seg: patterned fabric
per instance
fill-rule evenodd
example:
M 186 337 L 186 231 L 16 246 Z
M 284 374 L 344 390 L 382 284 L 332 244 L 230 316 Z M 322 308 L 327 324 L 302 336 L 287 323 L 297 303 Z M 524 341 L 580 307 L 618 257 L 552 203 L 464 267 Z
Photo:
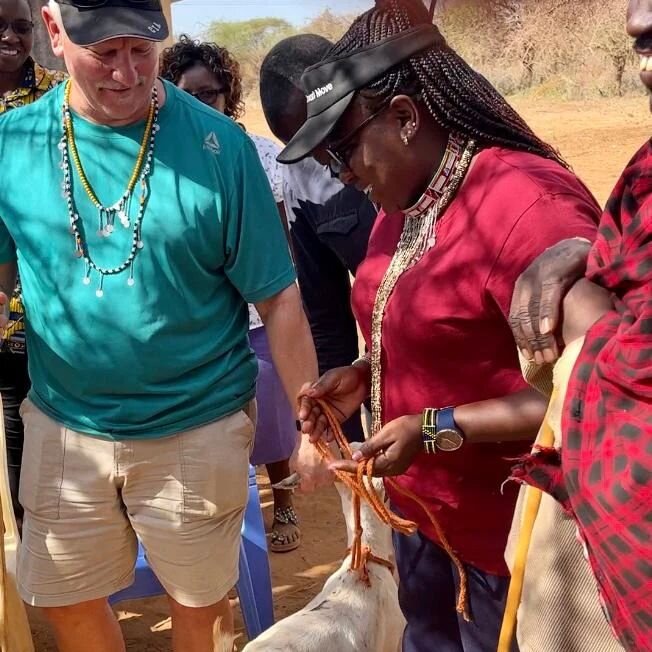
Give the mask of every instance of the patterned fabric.
M 22 107 L 35 101 L 67 77 L 63 72 L 45 69 L 29 58 L 25 64 L 23 79 L 17 88 L 0 96 L 0 115 L 12 109 Z M 24 314 L 24 310 L 22 302 L 20 281 L 18 280 L 14 294 L 10 302 L 10 325 L 6 330 L 5 338 L 1 346 L 1 350 L 21 354 L 25 354 Z
M 531 459 L 516 473 L 527 473 L 525 479 L 555 496 L 575 518 L 614 631 L 625 648 L 631 652 L 652 651 L 652 141 L 648 141 L 627 166 L 608 203 L 601 221 L 599 235 L 590 255 L 587 271 L 588 279 L 613 292 L 616 307 L 590 329 L 569 383 L 563 418 L 565 441 L 560 457 L 548 449 Z
M 23 78 L 19 86 L 15 90 L 9 91 L 0 97 L 0 114 L 12 109 L 21 107 L 30 104 L 38 99 L 49 90 L 65 79 L 66 75 L 62 71 L 49 70 L 40 66 L 40 65 L 29 58 L 25 64 Z
M 252 134 L 248 134 L 256 148 L 262 165 L 269 182 L 275 202 L 278 204 L 283 202 L 283 173 L 282 166 L 276 159 L 282 148 L 275 142 L 267 138 Z M 253 305 L 249 304 L 248 308 L 249 312 L 249 329 L 252 330 L 264 326 L 260 316 Z

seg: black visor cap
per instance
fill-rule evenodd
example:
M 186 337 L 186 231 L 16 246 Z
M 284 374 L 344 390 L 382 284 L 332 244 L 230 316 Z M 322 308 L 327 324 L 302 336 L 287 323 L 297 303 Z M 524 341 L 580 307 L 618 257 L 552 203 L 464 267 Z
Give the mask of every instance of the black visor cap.
M 277 158 L 279 162 L 289 164 L 305 158 L 327 138 L 351 102 L 356 91 L 363 89 L 390 69 L 418 53 L 436 46 L 447 47 L 445 39 L 434 25 L 421 25 L 386 38 L 371 45 L 344 55 L 326 60 L 308 68 L 303 74 L 302 83 L 306 91 L 307 109 L 307 119 Z

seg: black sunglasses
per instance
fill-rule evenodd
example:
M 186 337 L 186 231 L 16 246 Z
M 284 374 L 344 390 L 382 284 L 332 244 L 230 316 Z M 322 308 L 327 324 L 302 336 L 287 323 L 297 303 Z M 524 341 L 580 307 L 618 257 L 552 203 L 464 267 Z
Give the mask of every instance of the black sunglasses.
M 23 36 L 32 33 L 34 25 L 32 21 L 24 19 L 20 19 L 13 21 L 7 21 L 3 19 L 0 19 L 0 34 L 3 34 L 11 27 L 14 34 Z
M 195 92 L 189 93 L 194 97 L 203 103 L 209 105 L 213 105 L 216 101 L 219 96 L 224 94 L 224 89 L 208 89 Z
M 334 176 L 339 176 L 345 169 L 349 169 L 349 160 L 352 152 L 345 149 L 348 143 L 377 117 L 389 106 L 391 98 L 384 102 L 377 110 L 370 115 L 343 137 L 333 144 L 324 148 L 329 157 L 329 161 L 328 165 L 331 172 Z

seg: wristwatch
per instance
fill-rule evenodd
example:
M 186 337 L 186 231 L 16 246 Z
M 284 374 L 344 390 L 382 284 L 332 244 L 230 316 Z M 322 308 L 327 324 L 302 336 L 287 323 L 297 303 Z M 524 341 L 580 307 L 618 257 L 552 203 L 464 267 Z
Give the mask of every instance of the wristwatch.
M 439 451 L 448 452 L 459 450 L 465 441 L 465 434 L 456 424 L 454 418 L 454 407 L 439 408 L 427 408 L 423 411 L 422 426 L 422 434 L 425 452 L 433 455 Z

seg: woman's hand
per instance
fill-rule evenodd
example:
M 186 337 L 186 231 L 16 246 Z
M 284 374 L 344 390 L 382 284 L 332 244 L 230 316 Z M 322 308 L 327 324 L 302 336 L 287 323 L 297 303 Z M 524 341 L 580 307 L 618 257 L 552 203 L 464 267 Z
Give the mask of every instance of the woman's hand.
M 369 380 L 370 370 L 368 364 L 362 363 L 328 371 L 315 383 L 305 385 L 301 391 L 300 399 L 299 418 L 302 432 L 310 436 L 310 441 L 314 442 L 318 440 L 327 433 L 327 419 L 314 399 L 322 399 L 330 405 L 341 423 L 345 421 L 358 410 L 369 392 Z
M 585 274 L 587 258 L 592 244 L 588 240 L 581 238 L 572 238 L 560 242 L 539 255 L 519 278 L 515 286 L 510 312 L 510 324 L 516 342 L 524 357 L 532 359 L 538 364 L 554 362 L 558 357 L 559 353 L 555 335 L 558 325 L 564 295 L 573 284 Z
M 374 469 L 374 476 L 390 476 L 401 475 L 409 468 L 417 454 L 423 449 L 422 436 L 422 414 L 399 417 L 386 425 L 373 437 L 365 442 L 353 455 L 353 460 L 343 460 L 335 462 L 330 465 L 330 469 L 355 473 L 360 461 L 375 458 Z

